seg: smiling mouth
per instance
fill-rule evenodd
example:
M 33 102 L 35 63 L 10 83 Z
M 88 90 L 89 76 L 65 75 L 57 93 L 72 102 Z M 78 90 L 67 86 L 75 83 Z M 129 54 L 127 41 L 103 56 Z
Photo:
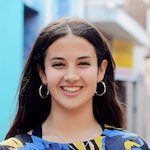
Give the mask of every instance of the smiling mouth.
M 72 92 L 76 92 L 80 90 L 82 87 L 60 87 L 65 91 Z

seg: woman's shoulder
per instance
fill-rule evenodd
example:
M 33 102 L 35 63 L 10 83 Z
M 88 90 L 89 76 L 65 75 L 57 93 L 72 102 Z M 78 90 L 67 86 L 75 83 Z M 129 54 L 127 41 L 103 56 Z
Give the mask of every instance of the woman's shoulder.
M 30 142 L 32 142 L 31 139 L 30 135 L 29 135 L 25 133 L 21 133 L 23 134 L 19 134 L 14 137 L 9 138 L 6 140 L 0 143 L 0 150 L 14 150 L 19 148 L 23 148 L 26 142 L 32 143 Z
M 146 143 L 144 139 L 137 135 L 133 133 L 131 133 L 127 131 L 120 128 L 112 127 L 114 126 L 105 125 L 105 129 L 103 133 L 103 134 L 106 138 L 105 140 L 105 144 L 109 146 L 107 147 L 111 147 L 111 149 L 116 149 L 113 147 L 119 147 L 117 148 L 125 147 L 125 149 L 139 148 L 140 150 L 142 147 L 142 150 L 150 150 L 150 146 Z M 112 143 L 114 144 L 111 144 Z
M 13 137 L 11 138 L 10 138 L 0 143 L 0 150 L 10 150 L 17 149 L 19 147 L 23 147 L 23 143 L 18 139 L 14 137 Z

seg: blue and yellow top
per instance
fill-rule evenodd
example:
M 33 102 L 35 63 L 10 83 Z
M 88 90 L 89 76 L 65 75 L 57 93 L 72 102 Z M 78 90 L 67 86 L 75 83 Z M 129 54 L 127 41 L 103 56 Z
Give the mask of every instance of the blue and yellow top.
M 43 139 L 39 137 L 34 135 L 30 135 L 26 133 L 23 133 L 16 136 L 12 138 L 10 138 L 0 144 L 0 150 L 16 150 L 14 149 L 23 150 L 150 150 L 150 148 L 146 142 L 143 139 L 136 135 L 132 133 L 130 133 L 124 130 L 116 128 L 111 126 L 105 125 L 104 130 L 100 136 L 94 139 L 87 141 L 78 142 L 72 143 L 57 143 L 44 140 Z

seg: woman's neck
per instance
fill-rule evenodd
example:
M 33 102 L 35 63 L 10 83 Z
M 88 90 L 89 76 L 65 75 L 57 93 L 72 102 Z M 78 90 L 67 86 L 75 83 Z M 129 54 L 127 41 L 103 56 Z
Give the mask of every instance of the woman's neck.
M 102 133 L 102 130 L 100 126 L 97 122 L 94 117 L 92 105 L 87 106 L 80 108 L 77 109 L 79 110 L 65 110 L 64 112 L 63 108 L 61 109 L 53 110 L 53 108 L 52 107 L 51 112 L 47 119 L 43 124 L 42 127 L 43 133 L 43 137 L 45 140 L 59 142 L 69 142 L 86 140 L 94 138 L 98 136 Z

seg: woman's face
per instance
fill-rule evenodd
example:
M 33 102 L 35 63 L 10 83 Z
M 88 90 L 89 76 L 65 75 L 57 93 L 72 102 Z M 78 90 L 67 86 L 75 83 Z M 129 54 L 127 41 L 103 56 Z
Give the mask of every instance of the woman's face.
M 81 37 L 72 35 L 67 35 L 55 41 L 47 50 L 45 59 L 44 63 L 45 67 L 45 75 L 41 69 L 40 69 L 39 73 L 43 84 L 47 84 L 51 95 L 52 107 L 59 108 L 67 109 L 67 110 L 80 108 L 87 105 L 92 105 L 92 100 L 93 96 L 95 93 L 96 87 L 98 82 L 102 81 L 107 65 L 107 61 L 105 60 L 104 59 L 100 68 L 98 68 L 97 62 L 97 58 L 96 54 L 95 49 L 92 44 L 91 44 L 85 39 Z

